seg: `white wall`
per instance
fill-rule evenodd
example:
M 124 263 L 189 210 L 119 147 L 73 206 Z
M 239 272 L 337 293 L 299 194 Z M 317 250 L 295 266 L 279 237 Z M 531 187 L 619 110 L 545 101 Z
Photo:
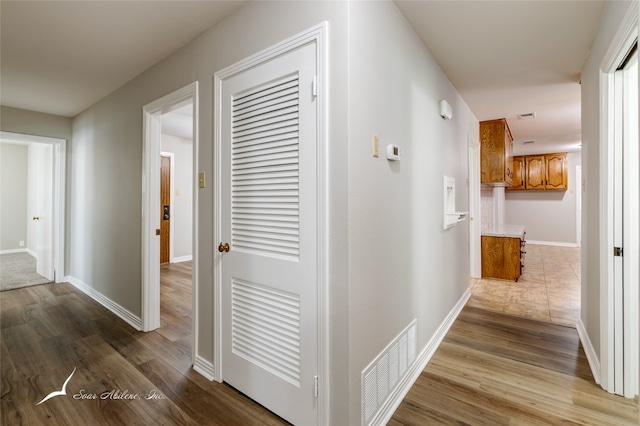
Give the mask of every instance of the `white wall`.
M 584 66 L 581 73 L 582 123 L 582 156 L 583 178 L 586 184 L 583 192 L 582 205 L 583 216 L 582 227 L 581 314 L 581 320 L 597 355 L 600 354 L 600 243 L 599 231 L 600 211 L 600 133 L 600 65 L 631 3 L 630 1 L 613 1 L 606 3 L 604 16 L 598 33 L 591 48 L 591 53 Z
M 1 239 L 0 250 L 25 250 L 26 246 L 20 247 L 19 242 L 23 241 L 26 245 L 27 237 L 27 169 L 28 146 L 9 143 L 0 143 L 0 235 Z
M 505 191 L 505 223 L 511 224 L 524 225 L 527 233 L 527 240 L 556 243 L 571 244 L 577 244 L 576 227 L 576 190 L 581 186 L 576 184 L 575 177 L 576 166 L 581 164 L 581 152 L 570 152 L 567 157 L 568 177 L 568 189 L 564 191 Z
M 468 192 L 465 183 L 467 177 L 468 132 L 479 132 L 478 121 L 441 70 L 410 25 L 392 2 L 351 2 L 349 8 L 349 301 L 350 425 L 360 424 L 361 372 L 415 317 L 418 331 L 417 353 L 421 352 L 469 286 L 469 227 L 466 221 L 443 231 L 443 174 L 456 178 L 456 209 L 468 211 Z M 378 159 L 371 156 L 371 134 L 379 135 L 381 153 L 390 142 L 402 149 L 402 161 L 390 163 L 383 153 Z M 448 121 L 438 116 L 438 101 L 445 98 L 453 107 L 453 119 Z
M 161 151 L 174 153 L 173 202 L 171 216 L 171 226 L 173 229 L 173 258 L 187 258 L 192 256 L 192 250 L 193 172 L 193 140 L 166 134 L 161 134 Z

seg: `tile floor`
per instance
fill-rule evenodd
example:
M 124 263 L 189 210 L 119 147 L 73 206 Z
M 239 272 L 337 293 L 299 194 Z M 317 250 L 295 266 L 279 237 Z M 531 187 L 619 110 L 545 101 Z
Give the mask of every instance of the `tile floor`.
M 468 305 L 513 315 L 574 327 L 580 316 L 580 248 L 574 248 L 527 244 L 524 271 L 518 282 L 489 279 L 471 279 L 471 296 Z

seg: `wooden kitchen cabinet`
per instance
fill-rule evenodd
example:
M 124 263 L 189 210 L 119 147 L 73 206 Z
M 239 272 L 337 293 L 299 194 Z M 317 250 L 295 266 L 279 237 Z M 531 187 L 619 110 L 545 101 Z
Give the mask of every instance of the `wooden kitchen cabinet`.
M 568 179 L 567 152 L 563 153 L 556 153 L 533 155 L 514 157 L 514 178 L 513 185 L 506 188 L 509 190 L 568 190 Z M 520 185 L 519 175 L 524 177 Z
M 566 190 L 568 186 L 567 171 L 567 153 L 545 154 L 546 166 L 546 181 L 545 190 Z
M 488 236 L 481 236 L 482 272 L 482 277 L 517 281 L 522 273 L 524 261 L 524 240 L 520 238 Z
M 517 190 L 515 189 L 523 190 L 525 189 L 526 175 L 525 177 L 526 168 L 525 161 L 525 157 L 521 156 L 513 156 L 513 173 L 514 173 L 512 185 L 509 189 Z
M 529 156 L 525 157 L 526 171 L 525 175 L 526 179 L 525 188 L 532 190 L 541 190 L 545 189 L 546 183 L 546 175 L 545 171 L 546 169 L 545 164 L 546 164 L 544 155 L 538 155 L 536 156 Z
M 513 165 L 513 138 L 505 118 L 480 122 L 481 183 L 493 186 L 505 186 L 509 187 L 512 185 L 514 176 Z

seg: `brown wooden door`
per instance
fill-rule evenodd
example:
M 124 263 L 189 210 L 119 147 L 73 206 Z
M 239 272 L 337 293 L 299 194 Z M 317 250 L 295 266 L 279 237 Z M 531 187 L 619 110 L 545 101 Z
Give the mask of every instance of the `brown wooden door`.
M 537 189 L 544 190 L 545 188 L 546 175 L 545 174 L 545 158 L 544 154 L 539 156 L 526 156 L 526 189 Z
M 170 157 L 161 156 L 160 185 L 160 264 L 168 263 L 170 259 L 169 253 L 170 241 L 170 217 L 171 213 L 170 198 L 170 181 L 171 159 Z

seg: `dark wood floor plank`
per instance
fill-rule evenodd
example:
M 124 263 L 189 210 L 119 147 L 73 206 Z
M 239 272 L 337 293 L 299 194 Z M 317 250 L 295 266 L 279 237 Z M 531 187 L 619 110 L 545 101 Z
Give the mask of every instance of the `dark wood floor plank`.
M 191 298 L 190 261 L 163 267 L 161 291 L 163 326 L 159 330 L 147 333 L 138 332 L 106 309 L 69 284 L 65 283 L 23 288 L 0 293 L 2 332 L 0 336 L 0 424 L 5 425 L 211 425 L 278 425 L 287 423 L 227 385 L 209 381 L 192 369 Z M 76 367 L 67 387 L 67 395 L 55 397 L 40 405 L 35 405 L 48 393 L 58 390 Z M 139 399 L 125 400 L 110 397 L 111 391 L 138 394 Z M 74 399 L 74 395 L 98 395 L 96 400 Z M 152 393 L 161 399 L 144 399 Z

